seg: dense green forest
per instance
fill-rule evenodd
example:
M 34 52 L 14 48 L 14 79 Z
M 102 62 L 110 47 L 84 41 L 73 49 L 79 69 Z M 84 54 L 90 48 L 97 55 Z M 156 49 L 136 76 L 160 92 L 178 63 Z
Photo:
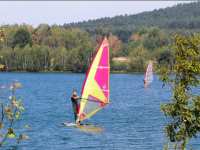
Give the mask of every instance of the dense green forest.
M 119 37 L 123 42 L 127 42 L 129 38 L 130 35 L 134 32 L 138 30 L 138 28 L 145 27 L 150 27 L 154 26 L 171 31 L 181 31 L 182 29 L 191 30 L 200 29 L 200 2 L 192 2 L 194 3 L 184 4 L 178 4 L 177 6 L 160 9 L 149 12 L 144 12 L 139 14 L 133 15 L 122 15 L 110 18 L 108 17 L 98 19 L 75 23 L 67 24 L 63 25 L 66 27 L 78 27 L 87 31 L 91 34 L 99 33 L 104 32 L 104 33 L 109 32 L 111 32 Z
M 186 34 L 195 33 L 200 29 L 200 2 L 194 2 L 196 3 L 184 4 L 180 4 L 174 7 L 156 10 L 150 12 L 146 12 L 135 15 L 118 16 L 111 18 L 105 18 L 76 23 L 60 25 L 54 25 L 50 26 L 46 24 L 41 24 L 35 28 L 27 24 L 17 25 L 4 25 L 0 26 L 0 64 L 6 66 L 1 70 L 16 71 L 62 71 L 85 72 L 87 67 L 88 66 L 96 48 L 103 36 L 107 36 L 110 44 L 111 62 L 111 71 L 123 71 L 127 72 L 136 71 L 138 72 L 143 71 L 146 66 L 149 59 L 152 59 L 154 62 L 159 64 L 163 62 L 173 62 L 173 51 L 171 51 L 171 46 L 173 38 L 176 33 Z

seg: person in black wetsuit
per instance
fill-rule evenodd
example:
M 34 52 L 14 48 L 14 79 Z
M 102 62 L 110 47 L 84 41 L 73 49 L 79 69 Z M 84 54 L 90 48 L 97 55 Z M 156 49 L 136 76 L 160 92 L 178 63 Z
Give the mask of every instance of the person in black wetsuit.
M 77 92 L 76 90 L 73 90 L 71 98 L 72 106 L 73 109 L 75 122 L 77 121 L 78 112 L 79 106 L 79 101 L 78 103 L 79 99 L 79 95 L 78 97 Z

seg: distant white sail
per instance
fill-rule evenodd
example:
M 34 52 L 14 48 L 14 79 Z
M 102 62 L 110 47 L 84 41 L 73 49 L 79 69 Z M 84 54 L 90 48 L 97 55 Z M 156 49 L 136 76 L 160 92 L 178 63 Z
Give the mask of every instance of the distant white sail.
M 153 62 L 151 61 L 149 61 L 145 74 L 144 81 L 144 86 L 147 87 L 153 80 Z

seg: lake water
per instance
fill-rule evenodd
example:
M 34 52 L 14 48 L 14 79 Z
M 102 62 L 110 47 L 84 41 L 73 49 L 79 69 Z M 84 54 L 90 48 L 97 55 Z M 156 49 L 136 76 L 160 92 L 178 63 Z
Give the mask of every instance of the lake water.
M 105 130 L 101 133 L 86 133 L 71 127 L 63 127 L 60 123 L 67 121 L 73 122 L 73 117 L 71 105 L 70 96 L 72 89 L 75 88 L 80 92 L 85 75 L 81 74 L 53 73 L 0 73 L 0 83 L 10 82 L 17 79 L 23 84 L 23 88 L 18 90 L 18 95 L 22 96 L 26 110 L 22 116 L 23 120 L 21 120 L 15 125 L 23 127 L 26 123 L 30 125 L 32 129 L 26 130 L 26 133 L 30 138 L 30 139 L 19 144 L 17 149 L 22 150 L 74 150 L 86 150 L 90 149 L 101 150 L 161 150 L 165 142 L 167 141 L 163 132 L 163 126 L 168 122 L 160 111 L 160 107 L 161 103 L 167 102 L 170 95 L 169 87 L 162 88 L 162 84 L 156 76 L 153 83 L 149 88 L 145 89 L 143 87 L 143 74 L 112 74 L 110 82 L 111 96 L 110 94 L 111 103 L 104 109 L 98 113 L 88 121 L 89 123 L 96 124 Z M 200 149 L 199 140 L 197 139 L 192 141 L 194 148 Z M 18 131 L 20 132 L 24 131 L 26 129 L 22 129 Z

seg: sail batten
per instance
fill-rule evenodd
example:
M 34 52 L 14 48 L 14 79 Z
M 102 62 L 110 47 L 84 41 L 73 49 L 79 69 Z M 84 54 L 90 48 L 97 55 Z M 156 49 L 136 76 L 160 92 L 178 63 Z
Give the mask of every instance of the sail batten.
M 81 96 L 85 99 L 80 101 L 80 107 L 78 115 L 79 120 L 82 121 L 88 118 L 89 118 L 95 114 L 104 107 L 105 107 L 105 105 L 109 103 L 109 95 L 110 91 L 109 82 L 110 69 L 109 58 L 109 49 L 108 42 L 106 38 L 105 37 L 100 46 L 97 50 L 96 54 L 93 59 L 93 60 L 87 72 L 85 80 L 82 88 L 82 92 Z

